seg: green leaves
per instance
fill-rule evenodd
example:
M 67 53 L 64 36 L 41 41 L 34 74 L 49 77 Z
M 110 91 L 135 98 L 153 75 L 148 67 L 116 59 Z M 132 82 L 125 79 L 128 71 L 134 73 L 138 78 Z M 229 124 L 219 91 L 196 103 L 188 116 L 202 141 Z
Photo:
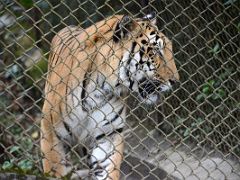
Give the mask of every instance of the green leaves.
M 46 60 L 44 59 L 42 59 L 40 60 L 33 66 L 27 71 L 27 75 L 29 75 L 29 77 L 32 77 L 27 79 L 27 82 L 29 86 L 32 86 L 34 82 L 39 81 L 37 80 L 41 79 L 45 72 L 46 74 L 47 70 L 47 66 L 48 64 Z
M 191 124 L 188 125 L 184 124 L 184 121 L 187 119 L 182 118 L 178 118 L 177 121 L 177 125 L 180 126 L 181 126 L 181 129 L 180 127 L 179 132 L 184 138 L 189 136 L 192 135 L 192 134 L 195 130 L 199 128 L 199 127 L 204 121 L 204 119 L 199 117 L 195 119 L 194 119 Z
M 214 54 L 215 55 L 219 53 L 221 51 L 219 43 L 216 43 L 214 47 L 207 52 Z
M 3 165 L 0 166 L 0 169 L 10 171 L 18 172 L 18 171 L 22 173 L 28 173 L 34 168 L 33 157 L 30 153 L 29 155 L 28 153 L 33 147 L 33 143 L 31 139 L 32 138 L 24 137 L 23 137 L 18 147 L 17 145 L 11 147 L 9 151 L 9 152 L 11 155 L 11 159 L 7 160 L 4 161 Z M 22 155 L 25 153 L 26 157 Z M 29 158 L 26 158 L 27 157 Z
M 183 136 L 185 137 L 189 136 L 189 135 L 191 131 L 190 127 L 189 129 L 188 127 L 184 132 Z
M 11 153 L 18 152 L 19 152 L 20 148 L 19 146 L 13 146 L 10 150 L 9 152 Z
M 209 98 L 213 100 L 223 99 L 224 98 L 227 96 L 227 93 L 225 89 L 222 85 L 222 82 L 226 79 L 228 78 L 232 71 L 231 69 L 227 69 L 227 70 L 219 75 L 218 78 L 214 79 L 212 79 L 203 84 L 202 88 L 200 89 L 201 93 L 196 96 L 196 101 L 200 102 L 207 98 Z
M 27 159 L 23 159 L 25 160 L 21 160 L 18 164 L 18 166 L 22 171 L 26 172 L 32 169 L 33 167 L 33 162 Z
M 202 90 L 203 93 L 205 94 L 209 94 L 211 89 L 209 86 L 205 86 Z
M 228 5 L 232 4 L 238 0 L 224 0 L 224 5 Z
M 212 94 L 211 98 L 215 100 L 220 99 L 226 97 L 226 92 L 222 89 L 218 89 Z
M 197 94 L 196 101 L 200 101 L 204 100 L 207 96 L 206 94 L 202 93 L 198 95 Z
M 9 161 L 5 161 L 2 166 L 2 169 L 5 170 L 12 169 L 14 165 L 14 160 L 12 159 Z
M 10 160 L 8 160 L 4 162 L 1 168 L 3 170 L 15 170 L 13 171 L 19 170 L 25 173 L 33 169 L 33 162 L 31 160 L 25 159 L 22 160 L 17 163 L 17 166 L 15 160 L 13 159 Z
M 32 7 L 34 3 L 33 0 L 20 0 L 19 2 L 21 5 L 27 9 Z

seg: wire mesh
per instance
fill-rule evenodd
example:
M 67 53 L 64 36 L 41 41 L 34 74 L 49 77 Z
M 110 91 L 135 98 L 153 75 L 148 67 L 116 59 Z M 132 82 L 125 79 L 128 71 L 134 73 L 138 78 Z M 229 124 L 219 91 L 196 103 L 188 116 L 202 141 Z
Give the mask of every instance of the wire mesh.
M 236 179 L 240 179 L 240 124 L 239 120 L 240 114 L 240 75 L 239 71 L 240 23 L 239 15 L 240 9 L 240 0 L 194 0 L 190 1 L 172 0 L 151 0 L 149 7 L 156 12 L 158 28 L 172 41 L 174 57 L 180 77 L 179 87 L 174 87 L 172 91 L 161 95 L 161 102 L 154 106 L 148 106 L 140 103 L 133 93 L 123 100 L 127 108 L 127 119 L 124 130 L 121 134 L 124 138 L 124 146 L 123 161 L 120 169 L 121 179 Z M 42 108 L 45 96 L 43 91 L 47 76 L 49 55 L 51 40 L 60 30 L 69 25 L 79 25 L 83 30 L 99 21 L 112 15 L 127 14 L 135 18 L 146 15 L 146 9 L 137 1 L 118 0 L 114 1 L 104 0 L 99 1 L 85 0 L 60 0 L 1 0 L 0 5 L 0 128 L 0 171 L 33 174 L 39 176 L 44 176 L 42 164 L 43 155 L 40 150 Z M 73 169 L 82 168 L 91 169 L 87 163 L 88 156 L 80 156 L 77 150 L 79 143 L 72 145 L 68 154 L 74 159 Z

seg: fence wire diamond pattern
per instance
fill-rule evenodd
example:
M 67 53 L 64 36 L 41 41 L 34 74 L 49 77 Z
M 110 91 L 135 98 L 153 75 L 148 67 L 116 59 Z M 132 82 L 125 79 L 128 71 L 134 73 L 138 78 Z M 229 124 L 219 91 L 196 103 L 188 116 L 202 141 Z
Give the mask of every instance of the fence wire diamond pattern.
M 162 0 L 150 0 L 149 5 L 143 8 L 140 1 L 115 0 L 117 1 L 103 0 L 96 1 L 90 0 L 60 0 L 0 0 L 0 178 L 7 178 L 7 172 L 19 174 L 30 174 L 38 176 L 44 176 L 42 164 L 43 155 L 40 150 L 42 108 L 45 96 L 44 89 L 47 76 L 51 39 L 63 28 L 70 25 L 77 25 L 84 29 L 112 15 L 127 14 L 135 18 L 144 16 L 150 10 L 156 12 L 157 26 L 172 41 L 174 57 L 180 77 L 178 85 L 173 87 L 172 91 L 161 95 L 161 100 L 157 105 L 149 106 L 139 102 L 134 93 L 121 100 L 127 107 L 127 119 L 124 130 L 121 134 L 124 138 L 124 147 L 123 160 L 120 170 L 120 179 L 228 179 L 236 180 L 240 178 L 240 88 L 240 62 L 239 58 L 240 36 L 240 0 Z M 90 168 L 86 163 L 87 157 L 77 155 L 77 145 L 71 146 L 69 155 L 75 160 L 73 167 Z

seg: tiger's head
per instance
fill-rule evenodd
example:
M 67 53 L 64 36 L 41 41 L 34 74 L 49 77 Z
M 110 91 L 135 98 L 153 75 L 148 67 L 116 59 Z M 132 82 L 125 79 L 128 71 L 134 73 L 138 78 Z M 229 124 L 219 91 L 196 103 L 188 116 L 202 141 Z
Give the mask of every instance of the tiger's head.
M 140 100 L 142 100 L 149 104 L 155 103 L 159 98 L 160 93 L 169 90 L 175 82 L 179 80 L 179 75 L 174 61 L 171 41 L 161 32 L 158 29 L 156 25 L 156 20 L 155 15 L 151 14 L 144 17 L 145 18 L 134 19 L 128 16 L 124 16 L 116 23 L 113 35 L 113 41 L 116 47 L 118 47 L 114 49 L 119 49 L 123 52 L 120 58 L 118 73 L 118 83 L 123 85 L 130 90 L 139 94 Z

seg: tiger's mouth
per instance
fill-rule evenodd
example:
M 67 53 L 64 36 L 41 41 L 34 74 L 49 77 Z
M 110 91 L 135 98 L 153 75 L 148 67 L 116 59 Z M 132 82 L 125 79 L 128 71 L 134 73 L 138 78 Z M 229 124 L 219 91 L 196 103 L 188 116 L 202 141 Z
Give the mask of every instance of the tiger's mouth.
M 168 82 L 162 82 L 158 80 L 146 79 L 140 83 L 139 86 L 139 92 L 141 99 L 145 100 L 149 100 L 155 102 L 158 100 L 161 92 L 167 91 L 171 89 L 171 83 L 167 81 Z

